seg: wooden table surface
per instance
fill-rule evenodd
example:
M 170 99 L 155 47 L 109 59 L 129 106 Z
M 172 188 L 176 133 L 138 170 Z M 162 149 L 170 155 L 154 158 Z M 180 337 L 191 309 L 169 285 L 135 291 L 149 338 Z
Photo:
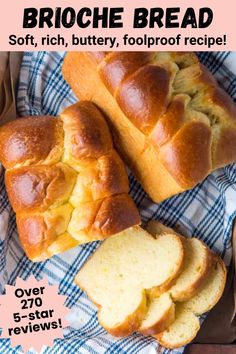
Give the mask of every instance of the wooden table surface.
M 194 345 L 190 345 L 185 351 L 184 354 L 236 354 L 236 344 L 230 345 L 218 345 L 210 344 L 192 344 Z

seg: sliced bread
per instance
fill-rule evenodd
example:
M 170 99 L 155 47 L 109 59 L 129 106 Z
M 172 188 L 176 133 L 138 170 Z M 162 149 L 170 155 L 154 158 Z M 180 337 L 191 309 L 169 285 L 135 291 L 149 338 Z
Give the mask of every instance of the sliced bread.
M 151 300 L 148 307 L 148 310 L 142 323 L 139 330 L 142 334 L 151 335 L 162 332 L 167 328 L 174 322 L 175 318 L 175 306 L 169 294 L 165 293 L 159 297 Z
M 175 304 L 175 319 L 170 326 L 161 333 L 154 335 L 154 336 L 160 343 L 162 345 L 168 348 L 177 348 L 185 345 L 191 342 L 195 337 L 200 327 L 200 322 L 197 316 L 202 314 L 208 311 L 216 305 L 222 295 L 226 281 L 226 268 L 223 261 L 218 256 L 214 256 L 213 266 L 206 280 L 196 295 L 186 302 Z
M 165 234 L 160 236 L 155 239 L 140 227 L 132 227 L 105 240 L 102 244 L 82 268 L 76 276 L 75 281 L 88 295 L 93 302 L 98 305 L 99 311 L 98 318 L 102 326 L 110 333 L 116 336 L 123 336 L 128 335 L 139 329 L 147 311 L 147 289 L 158 288 L 178 275 L 181 269 L 184 254 L 182 243 L 177 235 L 171 234 Z
M 167 329 L 161 333 L 154 335 L 154 337 L 158 340 L 160 344 L 167 348 L 173 349 L 181 347 L 187 344 L 193 340 L 197 334 L 200 328 L 200 322 L 197 316 L 194 315 L 193 312 L 188 310 L 182 303 L 176 304 L 176 319 Z
M 173 301 L 185 301 L 193 297 L 197 292 L 207 277 L 212 263 L 212 257 L 210 251 L 201 241 L 196 238 L 191 238 L 183 240 L 184 252 L 184 259 L 183 268 L 181 273 L 172 286 L 169 290 Z
M 174 302 L 179 301 L 179 302 L 191 299 L 197 293 L 208 277 L 209 272 L 212 261 L 212 257 L 210 252 L 206 246 L 199 240 L 195 238 L 187 239 L 182 240 L 184 248 L 184 259 L 182 271 L 178 277 L 174 280 L 171 281 L 173 285 L 160 296 L 157 291 L 153 290 L 150 293 L 149 307 L 145 319 L 140 326 L 139 331 L 144 334 L 154 334 L 164 331 L 175 319 Z M 193 306 L 193 302 L 190 300 L 189 307 Z
M 213 264 L 210 272 L 207 278 L 200 289 L 196 295 L 186 302 L 184 304 L 185 307 L 197 315 L 200 315 L 212 309 L 216 304 L 219 300 L 223 293 L 226 281 L 226 274 L 227 276 L 226 268 L 224 263 L 220 257 L 214 256 Z
M 170 286 L 169 291 L 174 302 L 175 301 L 186 301 L 195 295 L 203 283 L 207 276 L 211 267 L 212 261 L 212 255 L 207 246 L 201 241 L 196 238 L 186 238 L 182 237 L 181 239 L 183 243 L 184 251 L 184 258 L 183 267 L 179 277 L 174 280 Z M 174 233 L 176 232 L 169 228 L 154 220 L 149 223 L 147 228 L 152 235 L 165 234 L 170 232 Z

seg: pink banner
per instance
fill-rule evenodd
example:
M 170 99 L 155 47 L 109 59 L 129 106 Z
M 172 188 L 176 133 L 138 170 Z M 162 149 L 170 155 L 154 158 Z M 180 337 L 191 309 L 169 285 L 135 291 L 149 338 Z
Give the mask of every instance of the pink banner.
M 26 280 L 17 277 L 15 286 L 9 285 L 5 285 L 6 294 L 0 296 L 0 325 L 2 329 L 2 338 L 10 338 L 12 347 L 20 345 L 25 353 L 32 348 L 40 352 L 43 345 L 52 347 L 54 339 L 63 338 L 63 329 L 69 324 L 65 317 L 68 315 L 69 310 L 64 304 L 66 296 L 58 294 L 59 290 L 57 285 L 49 285 L 47 279 L 37 280 L 32 276 Z
M 72 1 L 64 0 L 57 1 L 35 0 L 9 0 L 1 3 L 0 19 L 1 27 L 0 46 L 1 50 L 15 51 L 34 50 L 67 50 L 82 51 L 86 50 L 95 51 L 99 50 L 126 51 L 182 50 L 199 51 L 215 51 L 236 50 L 236 39 L 235 22 L 236 4 L 235 0 L 227 0 L 223 1 L 215 0 L 175 0 L 171 1 L 139 0 L 133 3 L 131 1 L 105 0 L 101 1 L 97 0 Z

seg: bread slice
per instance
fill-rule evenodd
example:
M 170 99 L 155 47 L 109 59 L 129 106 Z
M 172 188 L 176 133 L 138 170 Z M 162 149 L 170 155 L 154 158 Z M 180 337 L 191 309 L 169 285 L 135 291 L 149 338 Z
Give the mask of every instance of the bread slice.
M 226 268 L 224 263 L 220 257 L 214 256 L 214 262 L 209 275 L 200 289 L 196 295 L 186 302 L 184 304 L 185 307 L 197 315 L 200 315 L 212 309 L 216 304 L 219 300 L 223 293 L 226 281 L 226 274 L 227 276 Z
M 212 255 L 207 246 L 201 241 L 196 238 L 186 238 L 182 237 L 181 239 L 183 243 L 184 251 L 184 259 L 182 271 L 178 278 L 176 278 L 169 289 L 173 301 L 186 301 L 195 295 L 200 287 L 208 276 L 209 272 L 212 262 Z M 174 233 L 177 235 L 173 230 L 165 226 L 158 222 L 153 220 L 149 224 L 148 228 L 152 235 L 162 234 L 169 233 Z
M 201 287 L 208 277 L 212 262 L 212 255 L 208 248 L 199 240 L 195 238 L 188 239 L 180 236 L 184 247 L 184 260 L 181 273 L 177 278 L 171 280 L 166 287 L 166 291 L 163 295 L 159 296 L 158 289 L 153 289 L 149 292 L 150 300 L 149 308 L 144 321 L 142 323 L 139 329 L 141 333 L 150 335 L 162 332 L 175 322 L 175 308 L 174 301 L 186 301 L 193 297 Z M 162 234 L 162 235 L 175 232 L 167 227 L 156 221 L 151 221 L 147 227 L 148 229 L 154 236 Z M 189 341 L 191 341 L 192 337 L 196 331 L 194 331 L 189 333 Z M 176 319 L 178 324 L 180 319 Z M 188 314 L 188 316 L 193 317 L 192 315 Z M 186 306 L 186 311 L 189 311 Z
M 194 296 L 201 287 L 204 281 L 206 281 L 208 275 L 212 258 L 210 252 L 204 244 L 196 238 L 184 239 L 183 246 L 184 244 L 184 259 L 182 271 L 178 277 L 172 281 L 172 286 L 166 290 L 167 292 L 155 298 L 155 295 L 159 295 L 155 289 L 150 292 L 150 305 L 146 316 L 139 329 L 141 333 L 150 335 L 162 332 L 164 330 L 175 321 L 174 301 L 182 301 L 187 300 Z M 189 305 L 193 304 L 191 301 Z M 195 302 L 198 302 L 197 298 Z
M 154 336 L 158 340 L 160 344 L 167 348 L 173 349 L 181 347 L 191 342 L 195 337 L 200 328 L 200 322 L 197 316 L 194 315 L 193 312 L 188 310 L 183 304 L 179 303 L 180 304 L 176 304 L 176 318 L 174 322 L 164 331 Z
M 174 322 L 175 318 L 175 306 L 169 294 L 165 293 L 156 298 L 151 300 L 149 305 L 148 310 L 142 323 L 139 330 L 142 334 L 151 335 L 162 332 L 167 328 Z
M 184 249 L 184 260 L 182 272 L 179 276 L 175 281 L 173 285 L 169 290 L 173 301 L 186 301 L 194 296 L 208 276 L 209 272 L 212 262 L 212 257 L 210 252 L 208 248 L 201 241 L 196 238 L 192 238 L 188 239 L 186 238 L 183 243 Z
M 102 326 L 110 333 L 116 336 L 123 336 L 128 335 L 139 329 L 140 325 L 146 314 L 147 310 L 147 289 L 158 288 L 178 275 L 181 269 L 184 254 L 182 243 L 177 235 L 167 234 L 154 238 L 140 227 L 132 227 L 105 240 L 102 244 L 82 268 L 76 276 L 75 281 L 88 295 L 93 302 L 98 305 L 99 311 L 98 318 Z
M 177 348 L 186 345 L 194 339 L 200 327 L 200 323 L 197 315 L 200 315 L 208 311 L 216 305 L 222 295 L 226 281 L 226 267 L 220 257 L 214 256 L 214 262 L 211 270 L 203 285 L 195 296 L 186 302 L 176 304 L 175 319 L 167 329 L 161 333 L 154 335 L 154 336 L 164 347 L 171 348 Z

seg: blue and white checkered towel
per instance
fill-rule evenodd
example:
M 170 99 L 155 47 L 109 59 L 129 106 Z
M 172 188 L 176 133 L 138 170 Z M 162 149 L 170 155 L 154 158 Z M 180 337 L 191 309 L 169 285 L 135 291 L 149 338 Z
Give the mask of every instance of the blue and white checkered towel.
M 82 265 L 99 244 L 98 242 L 77 247 L 42 263 L 32 263 L 25 256 L 18 240 L 14 215 L 8 201 L 4 185 L 3 171 L 1 168 L 0 193 L 0 293 L 3 293 L 5 284 L 14 284 L 17 277 L 27 279 L 31 273 L 38 279 L 46 276 L 51 284 L 59 284 L 60 293 L 67 296 L 66 306 L 71 309 L 70 326 L 65 331 L 65 340 L 56 340 L 53 348 L 43 348 L 42 354 L 89 354 L 150 354 L 163 353 L 181 354 L 185 348 L 171 351 L 159 347 L 154 339 L 136 334 L 127 338 L 115 339 L 104 331 L 98 324 L 95 308 L 84 293 L 75 285 L 73 281 L 76 274 Z M 142 219 L 145 222 L 151 219 L 158 219 L 168 226 L 173 227 L 186 236 L 193 235 L 203 240 L 217 253 L 222 256 L 227 265 L 229 265 L 232 253 L 231 242 L 231 234 L 232 224 L 236 214 L 236 165 L 230 165 L 215 172 L 207 178 L 204 182 L 193 189 L 159 204 L 152 203 L 136 180 L 130 174 L 130 185 L 131 193 L 141 213 Z M 45 114 L 56 115 L 66 107 L 77 100 L 61 75 L 61 66 L 65 52 L 28 52 L 24 54 L 21 70 L 18 94 L 18 111 L 20 116 Z M 227 92 L 236 100 L 236 53 L 199 53 L 200 59 L 212 72 Z M 0 339 L 0 354 L 22 353 L 19 348 L 11 349 L 9 339 Z

